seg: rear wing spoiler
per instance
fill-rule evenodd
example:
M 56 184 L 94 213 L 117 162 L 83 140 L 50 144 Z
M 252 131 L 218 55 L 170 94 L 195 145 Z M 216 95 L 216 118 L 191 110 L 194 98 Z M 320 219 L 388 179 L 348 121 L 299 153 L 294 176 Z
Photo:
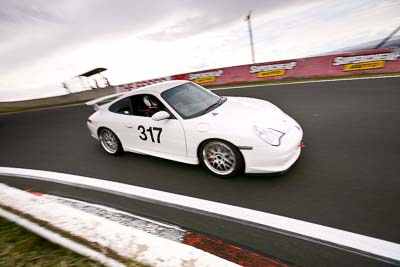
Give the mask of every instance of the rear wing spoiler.
M 85 103 L 85 104 L 89 106 L 93 106 L 93 107 L 96 111 L 99 110 L 101 105 L 108 103 L 125 94 L 127 93 L 125 92 L 121 93 L 118 93 L 110 95 L 109 95 L 95 99 L 89 101 Z M 101 103 L 100 105 L 97 103 Z

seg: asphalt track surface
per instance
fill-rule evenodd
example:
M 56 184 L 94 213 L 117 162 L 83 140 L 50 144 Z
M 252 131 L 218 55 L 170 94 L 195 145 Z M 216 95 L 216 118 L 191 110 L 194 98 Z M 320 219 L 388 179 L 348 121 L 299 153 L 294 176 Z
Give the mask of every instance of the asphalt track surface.
M 302 84 L 295 84 L 220 90 L 215 92 L 221 95 L 254 97 L 267 100 L 277 105 L 298 121 L 303 128 L 306 147 L 298 161 L 289 172 L 276 177 L 243 175 L 227 180 L 216 178 L 199 166 L 194 166 L 137 154 L 126 153 L 118 157 L 111 156 L 103 152 L 97 141 L 90 137 L 86 125 L 86 119 L 93 111 L 91 107 L 77 106 L 0 115 L 0 166 L 46 170 L 99 178 L 225 203 L 289 217 L 353 232 L 393 242 L 400 243 L 400 214 L 399 210 L 400 190 L 400 78 L 386 78 Z M 263 247 L 257 247 L 257 242 L 245 242 L 252 237 L 245 237 L 247 232 L 237 233 L 240 238 L 230 238 L 262 252 Z M 317 266 L 322 262 L 302 261 Z

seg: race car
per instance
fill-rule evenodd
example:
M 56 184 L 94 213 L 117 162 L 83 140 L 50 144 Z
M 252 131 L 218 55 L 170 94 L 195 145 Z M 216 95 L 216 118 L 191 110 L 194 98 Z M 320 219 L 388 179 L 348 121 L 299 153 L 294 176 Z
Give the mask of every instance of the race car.
M 298 158 L 301 152 L 303 132 L 299 124 L 276 106 L 267 101 L 245 97 L 221 97 L 193 82 L 182 80 L 173 80 L 146 86 L 132 91 L 99 98 L 85 103 L 95 107 L 96 112 L 88 118 L 87 125 L 92 136 L 99 141 L 104 150 L 110 154 L 117 155 L 125 151 L 149 155 L 195 165 L 201 164 L 213 174 L 223 178 L 232 177 L 240 172 L 251 173 L 279 173 L 288 170 Z M 110 103 L 103 104 L 111 99 Z

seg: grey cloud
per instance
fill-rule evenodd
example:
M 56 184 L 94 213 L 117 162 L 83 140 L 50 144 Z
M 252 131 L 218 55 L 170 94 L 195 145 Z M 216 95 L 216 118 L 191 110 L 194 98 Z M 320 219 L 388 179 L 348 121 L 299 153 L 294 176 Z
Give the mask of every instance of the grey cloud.
M 3 27 L 9 27 L 9 24 L 19 24 L 28 22 L 32 22 L 34 20 L 48 21 L 57 20 L 57 16 L 47 12 L 45 10 L 41 9 L 40 5 L 36 5 L 30 6 L 28 3 L 30 2 L 19 1 L 21 2 L 13 2 L 5 0 L 0 1 L 0 25 L 3 25 Z
M 68 46 L 86 42 L 96 37 L 107 36 L 121 32 L 139 30 L 154 21 L 150 11 L 162 17 L 163 6 L 159 5 L 153 8 L 151 3 L 146 5 L 144 9 L 140 8 L 132 1 L 117 1 L 93 0 L 85 1 L 72 0 L 68 1 L 22 1 L 18 2 L 6 1 L 0 1 L 0 59 L 0 72 L 23 66 Z
M 221 28 L 235 21 L 243 21 L 247 15 L 249 10 L 253 10 L 253 15 L 261 14 L 273 11 L 277 9 L 285 7 L 291 4 L 295 4 L 299 5 L 306 3 L 314 2 L 315 0 L 306 1 L 296 0 L 291 0 L 283 2 L 279 1 L 267 1 L 263 0 L 243 1 L 222 0 L 214 2 L 208 1 L 190 1 L 190 9 L 195 10 L 199 14 L 187 19 L 181 20 L 177 20 L 176 24 L 166 27 L 148 34 L 144 35 L 144 39 L 163 41 L 168 41 L 194 35 L 206 31 L 210 29 Z
M 68 46 L 89 41 L 94 38 L 102 37 L 109 38 L 114 34 L 126 32 L 139 33 L 166 17 L 172 16 L 176 17 L 177 24 L 159 30 L 143 37 L 154 40 L 171 40 L 206 31 L 211 28 L 221 27 L 235 20 L 243 20 L 249 9 L 253 9 L 257 13 L 264 13 L 291 4 L 300 4 L 310 1 L 302 0 L 289 0 L 284 2 L 276 1 L 254 0 L 243 1 L 225 0 L 218 1 L 174 0 L 149 1 L 141 0 L 134 1 L 126 0 L 88 0 L 84 1 L 76 0 L 53 1 L 43 0 L 24 0 L 18 1 L 0 0 L 0 59 L 0 71 L 16 68 L 34 61 Z M 181 21 L 178 18 L 188 10 L 200 15 Z

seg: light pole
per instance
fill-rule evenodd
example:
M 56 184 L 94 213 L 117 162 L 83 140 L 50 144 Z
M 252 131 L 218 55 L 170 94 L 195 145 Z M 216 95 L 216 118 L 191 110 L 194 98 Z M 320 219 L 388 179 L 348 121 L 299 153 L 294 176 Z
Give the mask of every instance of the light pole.
M 251 14 L 252 12 L 251 9 L 245 19 L 248 23 L 249 34 L 250 38 L 251 49 L 252 61 L 253 65 L 255 62 L 255 58 L 254 47 L 252 31 L 251 22 Z
M 375 49 L 378 49 L 382 47 L 386 42 L 400 30 L 400 26 L 397 28 L 390 34 L 385 38 L 377 45 L 373 48 Z

